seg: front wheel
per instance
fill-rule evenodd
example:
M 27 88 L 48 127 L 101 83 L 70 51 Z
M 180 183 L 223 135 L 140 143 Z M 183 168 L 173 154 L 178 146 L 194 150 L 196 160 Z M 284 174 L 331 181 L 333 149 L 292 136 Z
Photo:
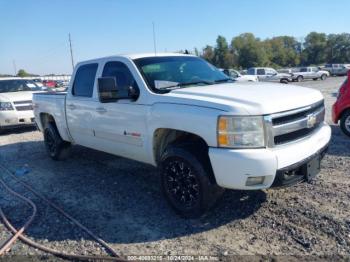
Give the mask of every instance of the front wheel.
M 345 134 L 350 137 L 350 110 L 346 110 L 348 111 L 344 112 L 340 120 L 340 127 L 341 129 L 344 133 Z
M 324 73 L 321 77 L 321 80 L 326 80 L 327 79 L 327 75 L 325 74 Z
M 224 190 L 211 182 L 209 178 L 210 170 L 206 163 L 203 163 L 198 156 L 203 156 L 202 152 L 197 150 L 193 151 L 191 146 L 168 146 L 161 158 L 161 183 L 164 194 L 169 203 L 180 216 L 187 218 L 196 218 L 202 215 L 213 205 Z
M 54 160 L 61 160 L 65 159 L 69 155 L 70 149 L 70 143 L 63 140 L 60 136 L 56 128 L 53 124 L 50 123 L 45 127 L 44 132 L 44 141 L 46 149 L 50 157 Z
M 303 76 L 299 76 L 296 78 L 297 82 L 302 82 L 303 80 Z
M 317 81 L 319 79 L 317 78 L 313 78 L 314 81 Z

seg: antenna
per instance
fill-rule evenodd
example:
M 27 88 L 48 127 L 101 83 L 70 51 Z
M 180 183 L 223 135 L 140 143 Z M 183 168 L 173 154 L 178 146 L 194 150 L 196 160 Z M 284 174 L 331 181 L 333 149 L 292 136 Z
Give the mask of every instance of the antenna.
M 17 69 L 15 60 L 13 60 L 14 74 L 15 77 L 17 74 Z
M 155 56 L 157 52 L 156 46 L 156 42 L 155 31 L 155 26 L 154 22 L 152 22 L 153 30 L 153 38 L 154 50 Z
M 73 51 L 72 49 L 71 36 L 69 32 L 69 38 L 70 52 L 71 58 L 72 68 L 74 71 L 74 66 Z

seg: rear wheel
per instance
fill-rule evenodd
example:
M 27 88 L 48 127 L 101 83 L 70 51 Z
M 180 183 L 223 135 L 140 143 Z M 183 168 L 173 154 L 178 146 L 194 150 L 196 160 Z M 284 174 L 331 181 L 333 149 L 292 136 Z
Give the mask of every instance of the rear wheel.
M 161 157 L 161 185 L 166 198 L 169 203 L 178 214 L 186 218 L 195 218 L 204 214 L 216 201 L 224 191 L 224 190 L 210 181 L 210 174 L 211 170 L 209 162 L 203 162 L 203 158 L 210 158 L 205 156 L 205 152 L 201 151 L 202 150 L 191 145 L 179 145 L 177 146 L 169 145 Z
M 303 80 L 303 76 L 299 76 L 296 78 L 297 82 L 302 82 Z
M 71 144 L 70 143 L 63 140 L 62 139 L 59 134 L 56 127 L 52 124 L 50 123 L 45 127 L 44 132 L 44 141 L 46 149 L 50 157 L 54 160 L 62 160 L 69 156 L 70 148 Z
M 350 137 L 350 110 L 346 110 L 348 111 L 344 112 L 340 120 L 340 125 L 341 129 L 346 135 Z

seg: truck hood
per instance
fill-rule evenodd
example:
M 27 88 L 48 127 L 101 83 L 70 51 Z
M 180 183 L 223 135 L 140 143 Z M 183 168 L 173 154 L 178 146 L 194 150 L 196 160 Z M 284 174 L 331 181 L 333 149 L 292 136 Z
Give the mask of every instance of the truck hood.
M 181 103 L 192 104 L 200 106 L 209 107 L 237 114 L 262 115 L 286 111 L 306 106 L 317 102 L 323 99 L 322 93 L 317 90 L 298 86 L 273 83 L 249 83 L 229 83 L 214 85 L 190 87 L 171 91 L 170 93 L 166 94 L 167 97 L 174 100 L 173 103 Z
M 27 101 L 32 100 L 33 93 L 35 93 L 36 92 L 27 91 L 23 91 L 21 92 L 16 92 L 0 93 L 0 101 L 5 102 L 12 102 L 23 101 Z

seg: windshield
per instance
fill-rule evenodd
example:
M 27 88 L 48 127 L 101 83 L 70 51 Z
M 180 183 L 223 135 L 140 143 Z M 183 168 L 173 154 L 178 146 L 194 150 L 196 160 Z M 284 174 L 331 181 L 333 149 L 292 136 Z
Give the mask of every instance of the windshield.
M 177 88 L 182 88 L 195 85 L 208 85 L 221 82 L 233 82 L 230 78 L 218 69 L 201 58 L 190 56 L 171 56 L 167 57 L 151 57 L 135 59 L 134 61 L 139 69 L 148 85 L 153 91 L 158 92 L 161 90 L 167 90 Z
M 42 89 L 36 85 L 33 81 L 29 80 L 1 80 L 0 83 L 0 93 L 14 92 L 27 91 L 39 91 Z

